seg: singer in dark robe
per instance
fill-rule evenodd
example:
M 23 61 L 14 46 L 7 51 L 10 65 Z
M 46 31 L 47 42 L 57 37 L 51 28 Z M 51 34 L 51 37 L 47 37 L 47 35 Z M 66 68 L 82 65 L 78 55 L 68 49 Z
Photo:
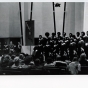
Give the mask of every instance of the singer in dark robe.
M 85 32 L 81 32 L 81 34 L 80 38 L 84 41 L 85 41 Z
M 72 33 L 69 33 L 69 39 L 71 39 L 73 35 Z
M 51 47 L 48 41 L 44 47 L 44 52 L 45 58 L 45 62 L 46 60 L 49 56 L 51 51 Z
M 42 36 L 43 35 L 39 35 L 39 37 L 38 44 L 42 44 L 43 45 L 44 40 Z
M 48 31 L 47 33 L 46 31 L 44 40 L 43 44 L 46 45 L 47 41 L 50 45 L 50 39 L 49 35 L 50 35 Z
M 57 38 L 58 40 L 62 40 L 61 33 L 59 32 L 57 32 Z
M 66 36 L 66 32 L 64 32 L 63 35 L 63 39 L 65 40 L 69 37 Z

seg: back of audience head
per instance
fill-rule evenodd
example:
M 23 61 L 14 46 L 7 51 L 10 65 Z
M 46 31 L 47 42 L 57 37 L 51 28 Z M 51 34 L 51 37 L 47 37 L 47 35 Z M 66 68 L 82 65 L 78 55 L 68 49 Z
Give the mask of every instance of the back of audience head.
M 52 62 L 52 57 L 47 57 L 47 61 L 46 59 L 47 64 L 53 63 Z
M 15 57 L 14 60 L 15 65 L 18 66 L 19 64 L 19 57 Z
M 32 56 L 26 56 L 25 60 L 24 61 L 25 64 L 28 65 L 29 65 L 32 60 Z
M 80 61 L 85 61 L 86 59 L 86 54 L 84 53 L 83 52 L 80 56 L 79 62 Z
M 13 59 L 17 56 L 13 55 L 11 57 L 12 60 L 15 60 Z
M 84 42 L 85 44 L 84 40 L 80 40 L 78 43 L 79 47 L 84 47 Z
M 35 66 L 39 66 L 40 64 L 40 60 L 37 58 L 34 62 Z
M 74 56 L 72 61 L 80 61 L 77 59 L 79 58 L 75 56 L 75 58 Z
M 21 54 L 19 56 L 20 59 L 24 60 L 24 56 L 25 55 Z
M 59 54 L 56 58 L 57 61 L 61 60 L 61 56 Z

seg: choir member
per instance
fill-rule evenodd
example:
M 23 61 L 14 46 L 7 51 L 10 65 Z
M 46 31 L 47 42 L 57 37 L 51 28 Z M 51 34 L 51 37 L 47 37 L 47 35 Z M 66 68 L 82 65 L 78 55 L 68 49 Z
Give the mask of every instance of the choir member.
M 63 39 L 64 41 L 69 37 L 66 36 L 66 32 L 64 32 L 63 35 Z
M 38 44 L 42 44 L 43 46 L 44 40 L 42 36 L 43 35 L 39 35 L 39 39 Z
M 46 44 L 47 42 L 50 43 L 50 39 L 49 34 L 50 36 L 49 32 L 47 32 L 45 33 L 44 44 Z
M 69 39 L 71 39 L 73 35 L 71 34 L 73 33 L 69 33 Z
M 81 32 L 81 34 L 80 38 L 85 41 L 85 32 Z
M 62 40 L 61 33 L 59 32 L 57 32 L 57 38 L 58 40 Z
M 51 50 L 52 49 L 48 41 L 47 41 L 46 45 L 44 47 L 45 59 L 46 61 L 47 57 L 49 57 Z

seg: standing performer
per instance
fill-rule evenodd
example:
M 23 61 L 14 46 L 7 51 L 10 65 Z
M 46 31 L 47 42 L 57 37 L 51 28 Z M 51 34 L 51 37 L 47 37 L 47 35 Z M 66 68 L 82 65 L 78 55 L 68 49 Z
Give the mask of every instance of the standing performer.
M 21 53 L 21 48 L 22 46 L 20 42 L 18 42 L 17 52 L 20 53 Z
M 51 40 L 50 38 L 50 43 L 51 51 L 50 49 L 53 59 L 54 57 L 54 53 L 55 55 L 54 48 L 54 44 L 56 47 L 56 38 L 55 33 L 52 33 Z
M 2 53 L 2 48 L 1 43 L 0 41 L 0 57 Z
M 43 35 L 39 35 L 39 39 L 38 44 L 42 44 L 43 45 L 44 44 L 44 40 L 42 36 Z
M 4 54 L 8 54 L 9 52 L 9 48 L 7 44 L 7 42 L 5 42 L 3 50 L 4 52 Z
M 73 34 L 71 33 L 69 33 L 69 39 L 71 39 Z
M 50 39 L 49 35 L 50 35 L 48 31 L 47 33 L 46 31 L 44 41 L 44 45 L 46 45 L 47 41 L 50 45 Z
M 16 51 L 14 49 L 15 47 L 15 46 L 12 41 L 10 41 L 9 48 L 9 53 L 12 54 Z
M 58 40 L 62 40 L 61 33 L 59 32 L 57 32 L 57 38 Z
M 67 39 L 66 32 L 64 32 L 63 36 L 63 40 L 66 40 Z
M 44 49 L 45 61 L 47 61 L 47 59 L 49 56 L 51 51 L 51 47 L 48 41 L 47 40 L 46 46 L 45 44 Z

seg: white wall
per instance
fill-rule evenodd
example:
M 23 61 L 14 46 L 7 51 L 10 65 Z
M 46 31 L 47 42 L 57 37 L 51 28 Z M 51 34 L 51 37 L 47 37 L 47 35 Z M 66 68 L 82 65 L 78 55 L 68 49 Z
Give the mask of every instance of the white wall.
M 76 3 L 75 4 L 75 34 L 77 31 L 82 32 L 83 31 L 83 27 L 84 17 L 84 2 L 78 2 Z
M 63 26 L 63 21 L 64 9 L 64 2 L 57 2 L 61 4 L 61 6 L 59 7 L 55 7 L 55 13 L 56 25 L 56 32 L 61 32 L 62 34 Z M 55 1 L 55 3 L 56 3 L 56 2 Z
M 1 2 L 0 5 L 0 38 L 16 37 L 21 37 L 21 32 L 20 21 L 20 17 L 19 4 L 18 2 L 14 2 L 8 3 L 10 2 L 4 2 L 6 3 Z
M 35 30 L 34 36 L 37 37 L 41 34 L 42 36 L 42 27 L 43 29 L 42 24 L 42 16 L 43 18 L 42 13 L 42 2 L 34 2 L 33 5 L 33 19 L 35 22 L 35 27 L 34 32 Z
M 74 33 L 75 27 L 75 2 L 67 2 L 66 5 L 66 9 L 65 22 L 65 29 L 64 30 L 67 34 L 68 36 L 70 32 Z
M 88 31 L 88 2 L 85 2 L 84 5 L 84 26 L 83 30 L 84 32 Z
M 35 22 L 35 28 L 34 26 L 35 30 L 34 37 L 37 38 L 40 34 L 44 36 L 45 32 L 48 32 L 46 31 L 50 32 L 50 34 L 55 31 L 54 30 L 53 13 L 53 9 L 52 2 L 34 2 L 33 5 L 33 19 Z M 84 3 L 82 2 L 67 2 L 66 4 L 66 8 L 65 23 L 65 31 L 67 34 L 67 36 L 70 32 L 74 34 L 78 31 L 80 32 L 83 31 L 83 27 L 84 15 Z M 58 31 L 62 32 L 63 26 L 63 22 L 64 6 L 64 2 L 59 2 L 61 5 L 61 7 L 55 7 L 56 27 L 56 32 L 60 32 Z M 24 42 L 25 40 L 25 21 L 29 19 L 30 19 L 30 11 L 31 7 L 30 2 L 22 2 L 22 12 L 23 26 Z
M 83 31 L 83 27 L 84 15 L 84 2 L 67 2 L 66 9 L 66 13 L 65 26 L 65 31 L 67 34 L 68 35 L 71 31 L 71 33 L 76 34 L 77 30 L 78 31 L 80 32 Z
M 49 32 L 51 34 L 53 31 L 54 33 L 54 28 L 53 13 L 53 7 L 52 2 L 34 2 L 33 5 L 33 19 L 35 22 L 35 35 L 34 33 L 35 36 L 33 37 L 38 37 L 40 34 L 44 36 L 45 36 L 45 32 Z M 56 19 L 55 17 L 56 21 L 56 31 L 59 32 L 59 31 L 62 32 L 63 20 L 63 16 L 64 6 L 64 2 L 59 2 L 61 5 L 61 7 L 55 7 L 55 13 Z M 23 9 L 22 9 L 22 13 L 25 13 L 22 15 L 23 17 L 24 22 L 29 19 L 30 19 L 30 2 L 26 2 L 22 3 L 22 8 L 25 8 Z M 22 24 L 24 25 L 24 23 Z M 22 27 L 24 28 L 26 27 Z
M 52 3 L 50 2 L 34 2 L 33 7 L 33 19 L 35 22 L 35 37 L 38 37 L 41 33 L 41 35 L 45 36 L 45 32 L 50 32 L 50 34 L 55 31 L 54 30 L 53 17 L 53 10 Z
M 10 2 L 2 3 L 1 1 L 0 6 L 0 37 L 6 38 L 9 37 L 21 37 L 20 18 L 19 4 L 18 2 L 8 3 Z M 74 35 L 78 30 L 80 32 L 84 30 L 85 31 L 87 31 L 88 29 L 88 24 L 87 26 L 88 18 L 88 3 L 85 3 L 85 6 L 84 3 L 85 2 L 67 2 L 66 5 L 66 12 L 65 27 L 65 31 L 67 34 L 68 35 L 71 31 Z M 34 2 L 33 5 L 33 20 L 35 21 L 35 25 L 34 29 L 35 27 L 34 37 L 38 37 L 40 34 L 44 36 L 45 32 L 50 32 L 50 34 L 55 31 L 54 30 L 53 13 L 53 9 L 52 2 Z M 22 22 L 23 30 L 23 34 L 24 46 L 25 44 L 25 21 L 29 19 L 30 19 L 31 3 L 29 2 L 21 2 L 22 12 Z M 63 24 L 63 20 L 64 6 L 64 2 L 59 2 L 61 5 L 61 7 L 55 7 L 56 27 L 56 32 L 62 32 Z

